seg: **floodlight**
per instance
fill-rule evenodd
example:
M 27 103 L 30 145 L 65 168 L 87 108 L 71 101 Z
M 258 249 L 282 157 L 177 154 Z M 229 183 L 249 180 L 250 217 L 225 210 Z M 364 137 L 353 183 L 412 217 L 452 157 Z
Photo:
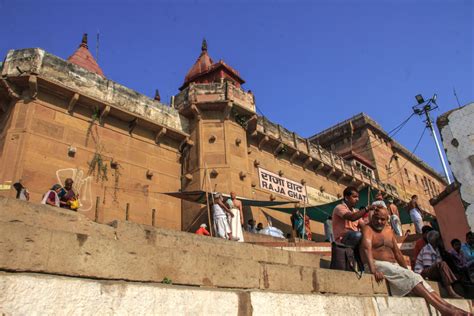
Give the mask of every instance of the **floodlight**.
M 415 96 L 416 100 L 417 100 L 418 104 L 423 104 L 425 102 L 421 94 L 419 94 Z

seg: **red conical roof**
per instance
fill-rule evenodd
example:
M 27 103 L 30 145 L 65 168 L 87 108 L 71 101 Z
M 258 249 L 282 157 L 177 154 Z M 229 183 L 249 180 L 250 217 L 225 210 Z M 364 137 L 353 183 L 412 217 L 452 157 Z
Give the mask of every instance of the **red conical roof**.
M 230 79 L 235 82 L 239 86 L 245 82 L 240 76 L 239 72 L 234 69 L 221 60 L 216 63 L 215 64 L 208 54 L 207 49 L 207 44 L 206 40 L 203 40 L 201 51 L 200 55 L 194 64 L 188 72 L 185 77 L 184 82 L 180 90 L 182 90 L 188 86 L 192 82 L 210 82 L 215 81 L 216 78 L 226 78 Z
M 81 43 L 79 47 L 68 59 L 68 61 L 76 65 L 86 69 L 91 72 L 93 72 L 105 78 L 103 71 L 99 66 L 95 59 L 90 52 L 88 48 L 87 41 L 87 34 L 84 34 Z

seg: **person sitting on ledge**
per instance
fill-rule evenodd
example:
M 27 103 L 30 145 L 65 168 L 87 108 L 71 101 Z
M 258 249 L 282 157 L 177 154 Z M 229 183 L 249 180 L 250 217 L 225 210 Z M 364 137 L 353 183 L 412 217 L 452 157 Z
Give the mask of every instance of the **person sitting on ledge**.
M 249 219 L 248 222 L 247 228 L 246 230 L 251 233 L 257 233 L 256 225 L 256 221 L 253 219 Z
M 432 230 L 427 235 L 428 244 L 426 244 L 418 255 L 416 261 L 414 271 L 420 274 L 423 278 L 435 281 L 441 281 L 450 296 L 454 298 L 462 298 L 453 290 L 452 284 L 458 280 L 446 262 L 442 258 L 439 249 L 439 244 L 441 243 L 439 231 Z
M 441 298 L 420 275 L 408 269 L 406 263 L 397 243 L 393 230 L 387 225 L 388 217 L 388 211 L 384 208 L 377 208 L 374 212 L 368 224 L 362 228 L 363 238 L 360 246 L 363 259 L 368 269 L 374 275 L 376 282 L 381 283 L 384 279 L 388 282 L 391 294 L 395 296 L 404 296 L 410 293 L 424 298 L 427 302 L 433 306 L 443 315 L 469 315 L 469 313 L 450 304 Z
M 430 226 L 426 225 L 422 227 L 422 238 L 418 239 L 415 244 L 411 259 L 411 265 L 412 269 L 414 269 L 416 261 L 418 255 L 426 244 L 427 244 L 427 240 L 426 238 L 428 233 L 434 229 Z
M 41 204 L 47 204 L 53 206 L 60 207 L 60 200 L 59 195 L 62 190 L 62 186 L 59 184 L 55 184 L 43 197 Z
M 59 193 L 60 203 L 60 207 L 63 208 L 75 211 L 77 211 L 78 207 L 79 207 L 78 200 L 79 196 L 76 193 L 73 188 L 73 184 L 74 182 L 71 178 L 67 178 L 65 181 L 64 190 L 65 191 L 60 194 Z
M 343 192 L 343 202 L 335 207 L 332 214 L 332 221 L 334 240 L 332 244 L 331 269 L 344 270 L 348 270 L 353 269 L 354 263 L 347 262 L 347 257 L 358 259 L 358 247 L 362 236 L 360 229 L 364 224 L 363 217 L 374 207 L 370 206 L 369 208 L 360 210 L 356 209 L 355 206 L 359 200 L 359 194 L 356 188 L 349 186 Z M 354 250 L 349 250 L 348 254 L 348 248 Z
M 207 226 L 204 222 L 203 224 L 201 224 L 199 229 L 195 232 L 197 235 L 210 236 L 210 233 L 206 230 Z

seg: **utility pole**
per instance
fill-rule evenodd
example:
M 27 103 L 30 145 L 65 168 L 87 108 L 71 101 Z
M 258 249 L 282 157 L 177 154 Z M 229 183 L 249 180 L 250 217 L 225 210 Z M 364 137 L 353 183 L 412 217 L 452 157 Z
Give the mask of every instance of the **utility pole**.
M 421 94 L 420 94 L 415 97 L 418 103 L 418 104 L 412 107 L 414 113 L 420 116 L 424 115 L 426 118 L 425 122 L 427 127 L 429 128 L 434 139 L 438 153 L 448 184 L 452 184 L 452 180 L 450 178 L 447 166 L 443 156 L 440 144 L 430 116 L 429 112 L 438 108 L 436 101 L 437 96 L 435 93 L 432 98 L 427 101 L 424 100 Z

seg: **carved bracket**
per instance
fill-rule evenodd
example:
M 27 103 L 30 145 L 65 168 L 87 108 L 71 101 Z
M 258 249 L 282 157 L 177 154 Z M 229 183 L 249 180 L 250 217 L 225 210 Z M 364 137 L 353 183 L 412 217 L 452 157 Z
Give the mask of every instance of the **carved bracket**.
M 276 156 L 281 152 L 284 147 L 285 149 L 285 145 L 282 143 L 280 143 L 276 148 L 273 153 Z
M 260 141 L 258 145 L 258 148 L 261 149 L 264 144 L 269 141 L 269 137 L 265 135 Z
M 308 165 L 310 165 L 312 163 L 313 159 L 312 157 L 307 157 L 303 163 L 303 168 L 306 169 Z
M 165 135 L 166 135 L 167 131 L 168 130 L 164 127 L 163 127 L 156 133 L 155 138 L 155 143 L 158 144 L 159 144 L 161 138 Z
M 101 113 L 100 115 L 99 122 L 100 125 L 103 125 L 105 118 L 109 115 L 111 108 L 108 104 Z
M 71 98 L 68 105 L 68 112 L 71 113 L 72 113 L 74 108 L 76 104 L 79 99 L 80 95 L 78 93 L 74 93 L 74 94 Z
M 2 78 L 0 81 L 4 87 L 5 87 L 10 98 L 14 99 L 19 100 L 20 98 L 21 93 L 17 90 L 15 86 L 12 84 L 6 79 Z
M 138 118 L 135 118 L 131 121 L 130 121 L 128 126 L 129 130 L 129 134 L 132 134 L 134 129 L 135 129 L 138 124 Z
M 293 162 L 296 158 L 300 156 L 300 152 L 299 151 L 295 151 L 290 158 L 290 162 Z
M 38 91 L 38 87 L 37 76 L 33 75 L 31 75 L 28 80 L 28 82 L 30 90 L 30 96 L 33 100 L 34 99 L 37 97 Z

